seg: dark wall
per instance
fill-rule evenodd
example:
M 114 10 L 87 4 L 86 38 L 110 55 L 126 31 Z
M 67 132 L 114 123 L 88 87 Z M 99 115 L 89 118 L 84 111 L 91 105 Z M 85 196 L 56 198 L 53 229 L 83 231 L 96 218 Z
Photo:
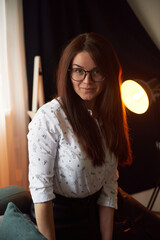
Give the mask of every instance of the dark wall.
M 52 99 L 56 92 L 56 72 L 57 66 L 60 56 L 62 50 L 72 38 L 83 32 L 96 32 L 101 34 L 108 38 L 114 46 L 120 60 L 123 69 L 124 79 L 133 78 L 138 78 L 147 81 L 155 77 L 160 80 L 160 58 L 159 51 L 145 31 L 129 6 L 125 0 L 98 0 L 67 0 L 52 1 L 46 0 L 23 0 L 24 25 L 25 35 L 26 58 L 30 107 L 31 105 L 33 70 L 33 60 L 35 55 L 40 55 L 42 59 L 43 77 L 46 102 Z M 160 102 L 152 105 L 148 112 L 143 115 L 136 115 L 127 111 L 131 137 L 131 141 L 133 153 L 133 162 L 132 166 L 120 170 L 120 174 L 119 185 L 125 190 L 130 193 L 137 192 L 151 187 L 155 185 L 160 175 L 160 160 L 157 156 L 158 153 L 155 142 L 160 139 L 159 115 L 157 108 L 160 113 Z

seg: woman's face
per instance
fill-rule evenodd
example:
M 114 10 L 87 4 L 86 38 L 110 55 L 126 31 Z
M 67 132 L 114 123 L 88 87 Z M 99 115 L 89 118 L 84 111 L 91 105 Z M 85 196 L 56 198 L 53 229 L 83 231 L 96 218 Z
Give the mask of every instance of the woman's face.
M 101 92 L 103 88 L 103 81 L 94 82 L 91 77 L 90 73 L 86 73 L 86 76 L 84 80 L 80 81 L 75 81 L 71 76 L 71 79 L 74 90 L 79 96 L 82 99 L 86 102 L 87 106 L 89 109 L 93 109 L 94 107 L 95 102 L 96 98 Z M 88 52 L 83 51 L 83 52 L 78 53 L 74 58 L 72 62 L 72 69 L 75 69 L 76 73 L 81 74 L 82 70 L 89 71 L 93 70 L 92 73 L 94 78 L 95 76 L 96 80 L 100 74 L 97 67 L 91 57 Z

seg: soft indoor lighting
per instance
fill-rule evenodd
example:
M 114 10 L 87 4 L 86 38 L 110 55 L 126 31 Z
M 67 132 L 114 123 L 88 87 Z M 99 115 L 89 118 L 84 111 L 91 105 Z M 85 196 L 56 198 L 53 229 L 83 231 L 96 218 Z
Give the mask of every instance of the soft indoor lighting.
M 135 81 L 131 80 L 127 80 L 123 82 L 121 86 L 122 99 L 127 108 L 131 111 L 138 114 L 141 114 L 146 112 L 149 106 L 149 100 L 148 96 L 146 92 L 142 87 L 142 86 Z

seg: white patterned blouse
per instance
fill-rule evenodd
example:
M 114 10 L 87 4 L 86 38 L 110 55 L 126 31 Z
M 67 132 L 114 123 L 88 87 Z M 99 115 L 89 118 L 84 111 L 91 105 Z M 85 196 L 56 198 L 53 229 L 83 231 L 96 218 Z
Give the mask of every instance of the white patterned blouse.
M 100 167 L 94 167 L 90 159 L 88 159 L 73 131 L 71 126 L 59 102 L 55 98 L 53 100 L 43 105 L 37 112 L 33 119 L 29 124 L 28 142 L 29 158 L 29 178 L 31 195 L 34 203 L 46 202 L 55 198 L 55 193 L 59 194 L 66 197 L 82 198 L 93 194 L 102 188 L 98 201 L 98 205 L 108 206 L 113 208 L 117 208 L 117 182 L 118 176 L 117 165 L 117 161 L 114 154 L 110 154 L 108 150 L 106 150 L 106 160 L 104 165 Z

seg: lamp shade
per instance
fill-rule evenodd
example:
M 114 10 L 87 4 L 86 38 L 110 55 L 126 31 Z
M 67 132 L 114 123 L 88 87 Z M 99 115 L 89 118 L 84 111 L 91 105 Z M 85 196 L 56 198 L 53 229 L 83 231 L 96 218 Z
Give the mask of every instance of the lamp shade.
M 122 99 L 126 107 L 131 111 L 138 114 L 142 114 L 146 112 L 149 106 L 149 98 L 146 91 L 144 89 L 140 84 L 133 80 L 127 80 L 122 83 L 121 88 Z

